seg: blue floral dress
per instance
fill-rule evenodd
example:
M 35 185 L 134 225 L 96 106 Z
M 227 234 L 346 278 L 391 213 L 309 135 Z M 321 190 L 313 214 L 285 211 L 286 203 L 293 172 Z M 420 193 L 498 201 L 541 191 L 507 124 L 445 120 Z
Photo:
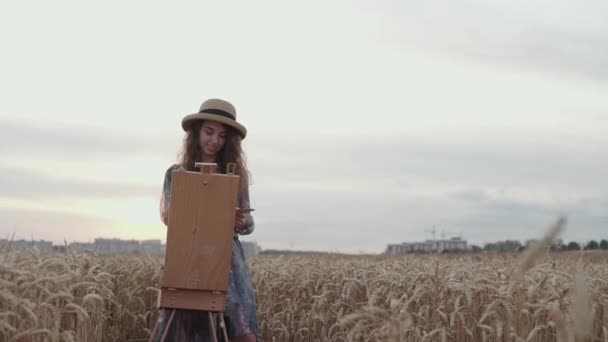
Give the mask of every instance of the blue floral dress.
M 229 275 L 229 286 L 227 296 L 226 312 L 224 317 L 227 324 L 229 337 L 253 334 L 257 336 L 258 341 L 261 341 L 258 328 L 256 299 L 251 280 L 250 272 L 241 243 L 238 236 L 251 234 L 255 227 L 253 218 L 249 213 L 246 217 L 246 227 L 234 235 L 231 263 L 231 269 Z M 177 310 L 165 341 L 187 340 L 192 341 L 212 341 L 211 331 L 207 312 L 192 310 Z M 170 204 L 172 172 L 181 166 L 173 164 L 165 173 L 163 189 L 160 204 L 161 220 L 168 225 L 168 216 Z M 162 310 L 158 320 L 158 327 L 153 340 L 160 341 L 172 310 Z M 240 208 L 250 208 L 249 192 L 247 187 L 238 195 L 238 204 Z

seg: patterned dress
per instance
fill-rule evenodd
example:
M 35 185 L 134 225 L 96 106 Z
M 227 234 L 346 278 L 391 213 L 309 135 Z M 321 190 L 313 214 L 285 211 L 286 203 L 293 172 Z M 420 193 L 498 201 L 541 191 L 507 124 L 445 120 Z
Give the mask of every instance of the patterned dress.
M 251 280 L 249 268 L 247 264 L 242 246 L 238 238 L 239 235 L 247 235 L 252 233 L 255 227 L 253 217 L 247 213 L 245 228 L 234 234 L 231 264 L 231 269 L 229 275 L 229 286 L 227 296 L 226 312 L 224 317 L 227 324 L 229 337 L 253 334 L 257 336 L 258 341 L 261 341 L 258 331 L 256 299 Z M 208 313 L 194 310 L 176 310 L 175 314 L 165 341 L 187 340 L 192 341 L 213 341 L 209 324 Z M 172 172 L 180 167 L 173 164 L 165 173 L 164 184 L 160 204 L 161 219 L 167 226 L 170 203 Z M 172 310 L 162 310 L 158 322 L 158 326 L 154 341 L 160 341 Z M 240 208 L 250 208 L 249 190 L 245 188 L 238 196 L 238 204 Z

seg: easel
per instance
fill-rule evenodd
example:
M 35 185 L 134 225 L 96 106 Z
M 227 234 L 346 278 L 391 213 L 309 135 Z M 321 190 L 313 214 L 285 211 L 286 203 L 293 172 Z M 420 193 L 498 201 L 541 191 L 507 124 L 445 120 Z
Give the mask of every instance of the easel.
M 196 163 L 195 166 L 201 168 L 201 172 L 193 172 L 180 169 L 172 172 L 171 202 L 168 222 L 164 271 L 161 277 L 158 308 L 172 311 L 160 341 L 164 342 L 177 310 L 184 309 L 207 311 L 213 340 L 217 342 L 217 333 L 215 323 L 218 314 L 225 341 L 229 341 L 223 316 L 225 310 L 231 261 L 235 219 L 235 210 L 239 187 L 239 177 L 236 173 L 236 164 L 232 163 L 228 164 L 226 174 L 213 173 L 216 163 Z M 150 336 L 150 342 L 155 336 L 158 326 L 158 319 Z

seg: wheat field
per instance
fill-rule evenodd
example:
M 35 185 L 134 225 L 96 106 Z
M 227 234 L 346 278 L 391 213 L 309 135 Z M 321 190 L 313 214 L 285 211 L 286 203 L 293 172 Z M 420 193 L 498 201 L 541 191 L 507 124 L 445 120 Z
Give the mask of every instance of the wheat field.
M 318 255 L 314 256 L 257 256 L 249 259 L 258 303 L 259 325 L 264 341 L 588 341 L 608 341 L 608 253 L 577 252 L 535 255 L 533 263 L 522 263 L 522 255 L 496 254 L 369 256 Z M 159 313 L 155 309 L 161 256 L 125 255 L 101 256 L 90 253 L 54 252 L 0 250 L 0 341 L 146 341 Z

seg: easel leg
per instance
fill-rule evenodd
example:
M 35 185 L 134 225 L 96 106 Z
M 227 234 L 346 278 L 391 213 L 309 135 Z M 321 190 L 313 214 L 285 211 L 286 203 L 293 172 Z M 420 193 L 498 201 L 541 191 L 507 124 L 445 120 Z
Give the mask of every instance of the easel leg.
M 182 341 L 186 338 L 184 329 L 182 329 L 183 321 L 181 320 L 175 322 L 176 326 L 176 331 L 175 335 L 176 337 L 176 341 Z
M 218 342 L 216 332 L 215 322 L 213 318 L 213 314 L 210 310 L 208 313 L 209 321 L 209 323 L 214 342 Z
M 160 342 L 164 342 L 165 339 L 169 331 L 170 326 L 174 317 L 175 313 L 175 311 L 177 310 L 173 309 L 166 327 L 165 326 L 165 330 L 161 338 Z
M 223 315 L 224 314 L 220 313 L 219 312 L 220 318 L 221 323 L 220 324 L 223 331 L 224 338 L 226 342 L 229 342 L 229 340 L 227 332 L 226 326 Z
M 191 319 L 187 319 L 189 320 L 186 320 L 186 327 L 185 332 L 186 330 L 186 336 L 192 336 Z

